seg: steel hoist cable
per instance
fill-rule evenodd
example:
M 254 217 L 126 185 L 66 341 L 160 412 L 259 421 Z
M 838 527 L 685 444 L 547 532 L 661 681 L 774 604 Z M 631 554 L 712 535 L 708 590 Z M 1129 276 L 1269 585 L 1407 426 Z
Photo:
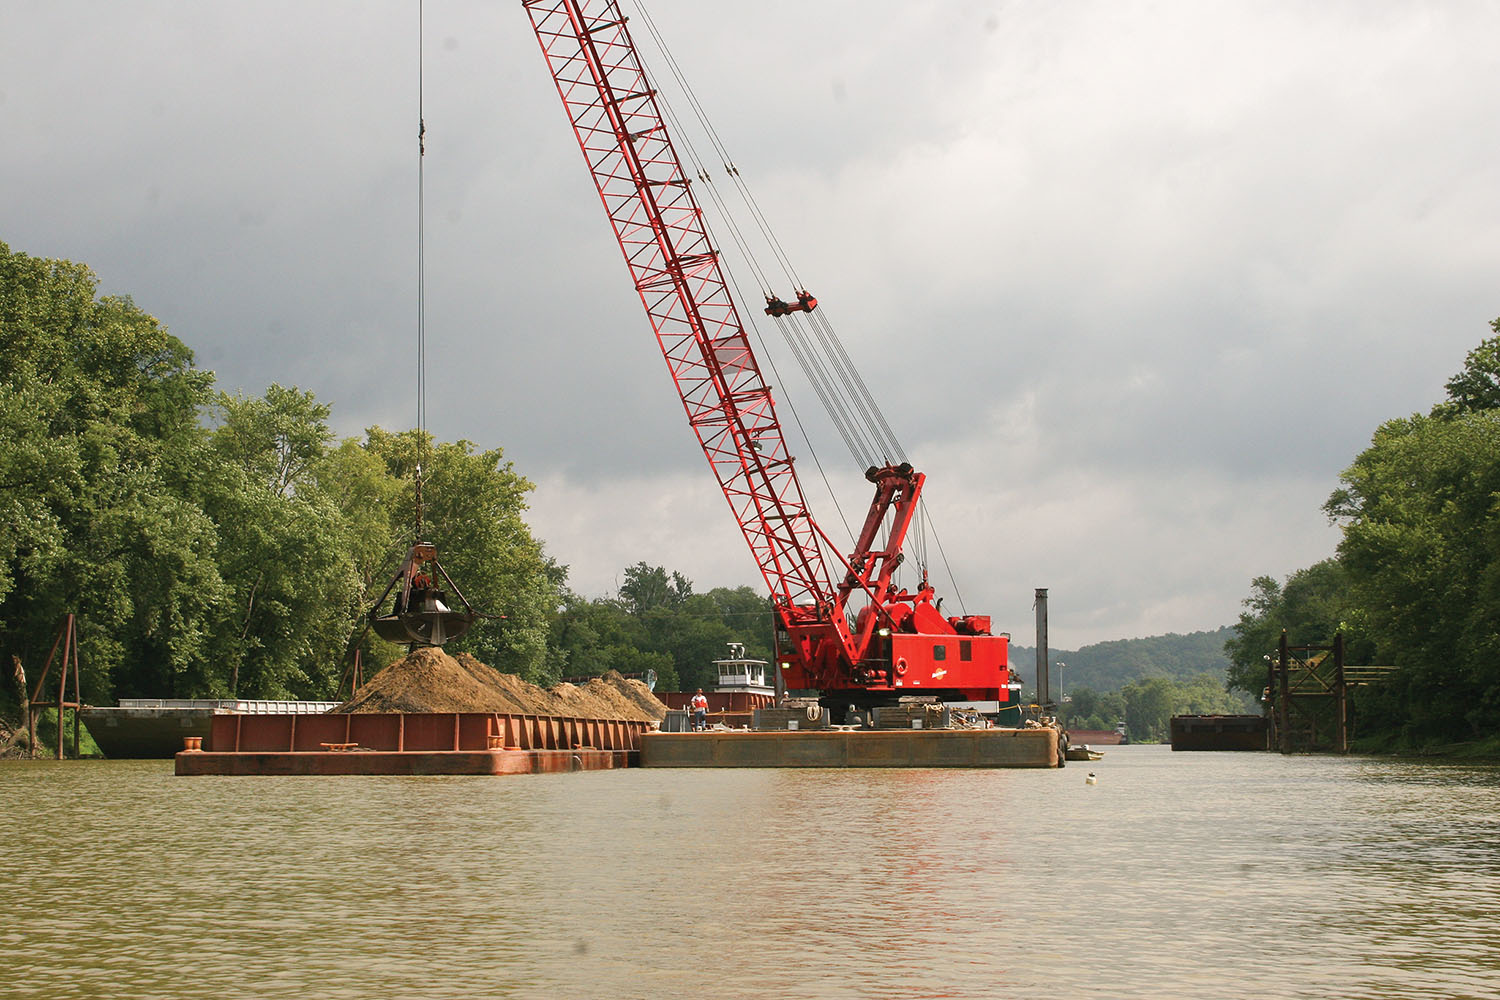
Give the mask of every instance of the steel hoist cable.
M 420 541 L 424 530 L 423 471 L 426 448 L 427 396 L 426 373 L 425 300 L 425 105 L 425 21 L 423 0 L 418 0 L 418 127 L 417 258 L 416 330 L 417 350 L 416 364 L 417 374 L 416 424 L 418 442 L 418 454 L 415 472 L 415 541 Z
M 821 387 L 819 395 L 860 467 L 883 464 L 882 459 L 904 460 L 903 452 L 865 384 L 852 369 L 854 364 L 825 317 L 819 317 L 812 337 L 800 325 L 777 322 L 810 383 Z M 765 240 L 788 280 L 798 288 L 804 287 L 784 250 L 730 156 L 725 145 L 643 2 L 635 3 L 662 58 L 686 98 L 693 113 Z M 769 281 L 749 247 L 735 216 L 718 192 L 689 136 L 664 100 L 680 142 L 685 147 L 714 204 L 724 220 L 734 242 L 767 294 L 772 291 Z
M 714 185 L 711 172 L 700 157 L 691 136 L 665 94 L 657 94 L 661 109 L 702 184 L 699 190 L 706 191 L 742 259 L 754 274 L 763 296 L 773 287 L 735 220 L 735 216 Z M 790 411 L 804 446 L 815 466 L 846 533 L 852 542 L 854 533 L 794 401 L 787 395 L 782 400 Z M 850 451 L 857 454 L 857 432 L 848 418 L 842 415 L 837 395 L 823 379 L 809 378 L 810 383 Z M 778 384 L 786 386 L 762 332 L 752 313 L 745 317 Z M 814 360 L 808 357 L 809 346 L 788 335 L 784 328 L 783 335 L 804 373 L 810 372 Z M 688 91 L 688 86 L 643 7 L 643 16 L 653 37 L 684 91 Z M 755 301 L 745 295 L 734 270 L 726 261 L 720 261 L 740 301 Z M 702 223 L 711 236 L 714 228 L 706 217 Z M 700 107 L 696 112 L 701 125 L 706 120 Z
M 845 415 L 858 413 L 864 426 L 857 436 L 868 437 L 869 450 L 851 450 L 857 461 L 866 466 L 880 464 L 882 459 L 894 462 L 905 461 L 905 454 L 888 423 L 826 316 L 814 311 L 808 314 L 823 355 L 843 386 L 843 392 L 834 395 L 842 401 L 840 408 Z M 651 37 L 720 159 L 725 174 L 730 178 L 787 279 L 798 289 L 805 286 L 706 112 L 642 0 L 636 2 Z M 685 139 L 699 176 L 709 181 L 713 202 L 729 224 L 735 244 L 752 267 L 766 292 L 773 290 L 754 256 L 748 252 L 747 244 L 721 196 L 713 188 L 711 177 L 690 142 Z M 796 337 L 807 343 L 808 336 L 801 328 L 783 334 L 790 341 Z M 809 374 L 809 380 L 818 379 L 828 386 L 833 382 L 825 375 Z M 677 134 L 687 136 L 678 124 Z

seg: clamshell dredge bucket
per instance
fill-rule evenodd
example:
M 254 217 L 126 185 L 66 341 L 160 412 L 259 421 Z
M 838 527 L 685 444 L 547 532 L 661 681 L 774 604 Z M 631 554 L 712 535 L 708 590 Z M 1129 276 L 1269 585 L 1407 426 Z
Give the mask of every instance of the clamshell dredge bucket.
M 439 646 L 466 633 L 478 617 L 436 558 L 435 547 L 428 543 L 418 543 L 410 549 L 385 592 L 369 614 L 369 627 L 381 638 L 391 642 L 422 646 Z M 439 578 L 450 588 L 464 610 L 450 608 L 448 593 L 436 585 Z M 380 608 L 393 592 L 395 597 L 391 610 L 382 614 Z

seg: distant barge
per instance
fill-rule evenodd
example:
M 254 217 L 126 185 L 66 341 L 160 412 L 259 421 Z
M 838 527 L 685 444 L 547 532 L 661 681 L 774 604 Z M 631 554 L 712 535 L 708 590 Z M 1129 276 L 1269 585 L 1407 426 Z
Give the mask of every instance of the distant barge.
M 1170 718 L 1170 738 L 1173 751 L 1206 751 L 1217 750 L 1240 751 L 1264 751 L 1269 749 L 1269 728 L 1267 719 L 1260 715 L 1183 715 Z
M 1113 730 L 1098 730 L 1068 729 L 1068 734 L 1071 740 L 1080 744 L 1110 746 L 1127 745 L 1129 741 L 1123 726 Z
M 116 707 L 86 706 L 79 711 L 80 719 L 105 756 L 112 759 L 171 758 L 184 747 L 184 738 L 192 737 L 207 740 L 214 716 L 224 714 L 284 715 L 325 713 L 339 706 L 338 702 L 232 699 L 121 699 Z

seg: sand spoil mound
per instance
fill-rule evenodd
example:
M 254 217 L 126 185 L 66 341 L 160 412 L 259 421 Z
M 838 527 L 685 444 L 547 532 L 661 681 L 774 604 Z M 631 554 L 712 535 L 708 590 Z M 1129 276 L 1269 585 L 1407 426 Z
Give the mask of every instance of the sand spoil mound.
M 363 686 L 353 699 L 333 711 L 341 713 L 420 712 L 492 712 L 657 722 L 665 716 L 666 708 L 640 681 L 626 679 L 613 670 L 582 685 L 564 684 L 548 689 L 527 683 L 515 675 L 503 673 L 462 652 L 456 658 L 437 648 L 426 647 L 417 649 L 386 667 Z

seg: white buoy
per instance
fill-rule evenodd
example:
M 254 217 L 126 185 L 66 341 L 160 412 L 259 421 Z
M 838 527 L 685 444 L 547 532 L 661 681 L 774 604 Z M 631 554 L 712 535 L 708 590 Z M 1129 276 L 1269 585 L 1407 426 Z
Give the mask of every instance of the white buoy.
M 1097 778 L 1094 772 L 1090 772 L 1086 778 L 1086 784 L 1091 785 L 1097 784 Z

